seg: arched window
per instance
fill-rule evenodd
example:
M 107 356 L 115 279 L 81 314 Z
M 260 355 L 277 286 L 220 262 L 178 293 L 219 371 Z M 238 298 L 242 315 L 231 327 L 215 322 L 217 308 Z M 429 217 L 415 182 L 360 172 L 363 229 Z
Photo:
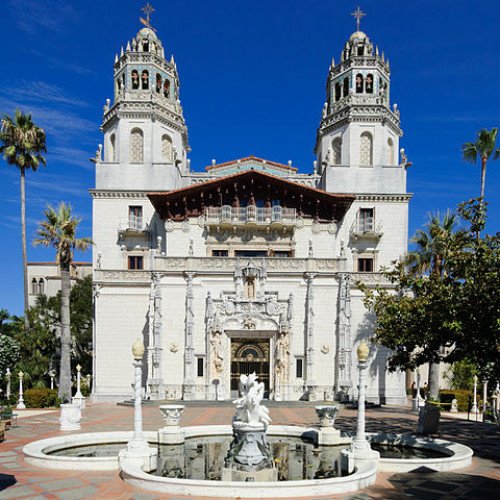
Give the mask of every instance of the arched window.
M 162 143 L 162 160 L 168 163 L 172 163 L 173 161 L 173 153 L 172 142 L 171 138 L 167 135 L 166 134 L 162 136 L 161 145 Z
M 142 130 L 138 128 L 134 128 L 131 132 L 130 139 L 130 163 L 143 163 L 143 157 L 144 139 Z
M 132 89 L 134 90 L 139 89 L 140 84 L 139 81 L 139 74 L 137 70 L 132 70 L 131 75 L 132 85 Z
M 149 50 L 149 42 L 146 40 L 144 40 L 143 43 L 143 50 L 144 52 L 148 52 Z
M 149 74 L 147 70 L 143 70 L 142 73 L 141 77 L 142 81 L 142 89 L 145 90 L 149 89 Z
M 361 45 L 359 47 L 358 45 L 357 51 L 357 55 L 359 56 L 363 56 L 364 54 L 364 47 L 365 46 Z
M 336 101 L 340 100 L 341 96 L 341 87 L 340 83 L 336 83 L 335 86 L 335 101 Z
M 332 146 L 333 156 L 332 161 L 334 165 L 341 165 L 342 157 L 342 140 L 339 136 L 332 141 Z
M 38 290 L 38 283 L 36 278 L 33 278 L 31 284 L 31 293 L 35 295 L 39 293 Z
M 44 294 L 45 292 L 45 282 L 43 278 L 40 278 L 38 284 L 38 293 L 40 294 Z
M 371 133 L 367 132 L 362 132 L 360 139 L 360 166 L 372 166 L 373 162 L 373 137 Z
M 159 93 L 161 92 L 162 84 L 162 78 L 160 74 L 158 72 L 156 75 L 156 84 L 155 89 L 157 93 Z
M 363 78 L 362 74 L 358 74 L 357 73 L 355 82 L 356 84 L 356 93 L 363 93 Z
M 116 160 L 116 151 L 115 146 L 116 142 L 116 138 L 115 134 L 112 134 L 110 137 L 110 146 L 109 150 L 108 161 L 113 162 L 117 161 Z
M 395 164 L 394 151 L 394 143 L 392 139 L 393 138 L 388 138 L 387 143 L 387 161 L 388 165 L 393 165 Z
M 164 86 L 164 96 L 167 98 L 171 97 L 170 96 L 170 81 L 167 79 L 165 79 Z
M 371 94 L 373 93 L 374 81 L 373 76 L 372 74 L 368 74 L 366 77 L 365 87 L 366 93 L 370 93 Z
M 349 95 L 349 81 L 347 77 L 345 77 L 343 83 L 343 96 L 345 97 Z

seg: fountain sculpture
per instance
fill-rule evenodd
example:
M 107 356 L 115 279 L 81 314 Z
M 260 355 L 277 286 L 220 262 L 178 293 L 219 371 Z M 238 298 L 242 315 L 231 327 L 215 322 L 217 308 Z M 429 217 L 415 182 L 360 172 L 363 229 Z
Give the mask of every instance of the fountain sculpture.
M 268 409 L 260 404 L 264 396 L 265 384 L 257 382 L 257 375 L 253 373 L 249 375 L 241 375 L 239 385 L 241 396 L 233 402 L 236 406 L 236 413 L 232 421 L 233 435 L 233 440 L 226 458 L 222 474 L 222 481 L 277 481 L 277 470 L 274 465 L 271 449 L 267 440 L 266 433 L 268 426 L 271 421 Z

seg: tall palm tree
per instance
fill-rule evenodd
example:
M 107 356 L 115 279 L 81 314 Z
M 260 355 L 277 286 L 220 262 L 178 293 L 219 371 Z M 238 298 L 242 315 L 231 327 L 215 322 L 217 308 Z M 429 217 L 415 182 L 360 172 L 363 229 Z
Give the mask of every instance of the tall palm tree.
M 428 214 L 428 221 L 425 226 L 425 229 L 419 229 L 411 241 L 416 244 L 416 249 L 410 252 L 406 255 L 405 262 L 409 267 L 410 270 L 416 273 L 429 273 L 436 276 L 444 276 L 446 273 L 446 261 L 455 249 L 459 246 L 465 234 L 462 230 L 457 229 L 457 220 L 455 214 L 448 210 L 442 217 L 440 214 Z M 429 395 L 431 399 L 437 399 L 439 395 L 439 375 L 440 369 L 439 357 L 437 357 L 429 362 Z
M 46 144 L 46 136 L 44 130 L 35 125 L 32 120 L 30 114 L 25 114 L 16 109 L 14 119 L 6 114 L 1 120 L 0 137 L 0 152 L 9 165 L 14 165 L 19 169 L 21 177 L 20 187 L 21 189 L 21 214 L 22 236 L 23 277 L 24 287 L 24 306 L 25 324 L 27 324 L 28 296 L 27 259 L 25 200 L 25 175 L 27 170 L 31 170 L 36 171 L 40 165 L 45 165 L 46 163 L 43 153 L 47 153 Z
M 70 315 L 70 301 L 71 283 L 70 270 L 74 250 L 87 250 L 92 243 L 91 238 L 76 238 L 76 232 L 81 220 L 72 215 L 71 206 L 62 201 L 57 209 L 49 205 L 44 212 L 46 220 L 41 222 L 37 231 L 38 237 L 34 241 L 34 245 L 53 246 L 56 250 L 56 259 L 59 265 L 61 277 L 61 354 L 58 396 L 65 401 L 71 399 L 71 368 L 70 364 L 71 346 Z
M 479 158 L 481 161 L 481 190 L 480 195 L 484 200 L 485 187 L 486 171 L 487 163 L 492 155 L 494 161 L 500 158 L 500 148 L 496 148 L 496 143 L 498 128 L 493 128 L 489 131 L 486 129 L 482 129 L 478 132 L 476 142 L 468 142 L 463 144 L 462 147 L 463 159 L 468 162 L 475 164 Z

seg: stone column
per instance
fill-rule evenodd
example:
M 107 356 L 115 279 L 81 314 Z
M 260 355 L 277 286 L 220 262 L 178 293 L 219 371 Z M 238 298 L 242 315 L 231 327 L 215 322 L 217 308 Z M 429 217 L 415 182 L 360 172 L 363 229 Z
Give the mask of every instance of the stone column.
M 337 375 L 336 388 L 339 399 L 344 402 L 349 400 L 349 392 L 352 386 L 352 349 L 351 326 L 351 301 L 350 288 L 351 274 L 342 272 L 339 276 L 339 305 L 338 310 L 339 314 L 338 321 L 337 365 Z
M 315 275 L 314 273 L 305 273 L 305 279 L 307 284 L 306 301 L 306 336 L 305 340 L 306 354 L 306 374 L 305 383 L 306 387 L 309 392 L 309 399 L 315 401 L 317 396 L 316 391 L 316 383 L 314 380 L 314 329 L 314 291 L 313 287 Z
M 6 371 L 6 398 L 8 399 L 10 398 L 11 390 L 11 373 L 9 368 L 7 368 Z
M 160 278 L 158 273 L 153 273 L 151 285 L 149 310 L 148 314 L 149 320 L 149 325 L 148 338 L 149 342 L 148 349 L 148 371 L 147 392 L 150 399 L 156 400 L 165 398 L 165 392 L 162 374 L 162 351 L 161 342 L 162 320 L 161 306 L 162 298 L 160 284 Z
M 187 285 L 186 289 L 185 310 L 185 343 L 184 366 L 183 399 L 188 400 L 194 399 L 194 395 L 193 393 L 195 381 L 194 380 L 194 369 L 195 367 L 193 334 L 194 330 L 194 308 L 193 279 L 196 273 L 192 272 L 185 272 L 184 275 Z
M 120 462 L 125 461 L 129 461 L 139 466 L 146 472 L 148 472 L 156 468 L 157 456 L 157 449 L 150 447 L 143 435 L 142 408 L 142 372 L 143 358 L 145 350 L 142 340 L 138 339 L 132 347 L 134 372 L 134 432 L 133 437 L 128 443 L 126 449 L 122 449 L 119 454 Z
M 421 398 L 420 391 L 420 381 L 421 381 L 419 368 L 416 368 L 415 371 L 416 391 L 416 395 L 414 399 L 413 397 L 412 404 L 412 410 L 413 412 L 418 414 L 419 412 L 420 407 L 424 405 L 425 401 Z
M 19 378 L 19 391 L 18 404 L 16 408 L 16 409 L 20 410 L 21 409 L 26 409 L 26 407 L 24 403 L 23 394 L 23 381 L 24 373 L 20 370 L 18 374 Z

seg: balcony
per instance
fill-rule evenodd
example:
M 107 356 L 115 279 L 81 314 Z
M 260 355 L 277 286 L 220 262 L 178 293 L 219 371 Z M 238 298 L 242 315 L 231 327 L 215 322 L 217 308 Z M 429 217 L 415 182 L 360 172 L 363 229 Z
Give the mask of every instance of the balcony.
M 246 225 L 269 226 L 295 226 L 298 222 L 298 218 L 296 213 L 296 209 L 283 207 L 278 205 L 271 207 L 258 207 L 254 205 L 250 205 L 246 207 L 234 207 L 227 205 L 220 207 L 208 207 L 205 211 L 206 225 L 236 226 Z
M 375 217 L 367 217 L 369 218 L 356 219 L 352 225 L 350 231 L 351 239 L 355 242 L 362 239 L 369 240 L 378 240 L 383 236 L 382 228 L 381 224 L 376 222 Z
M 119 226 L 118 231 L 120 235 L 135 235 L 141 235 L 148 232 L 149 228 L 148 223 L 144 220 L 142 216 L 138 216 L 130 215 L 126 221 L 120 223 Z

